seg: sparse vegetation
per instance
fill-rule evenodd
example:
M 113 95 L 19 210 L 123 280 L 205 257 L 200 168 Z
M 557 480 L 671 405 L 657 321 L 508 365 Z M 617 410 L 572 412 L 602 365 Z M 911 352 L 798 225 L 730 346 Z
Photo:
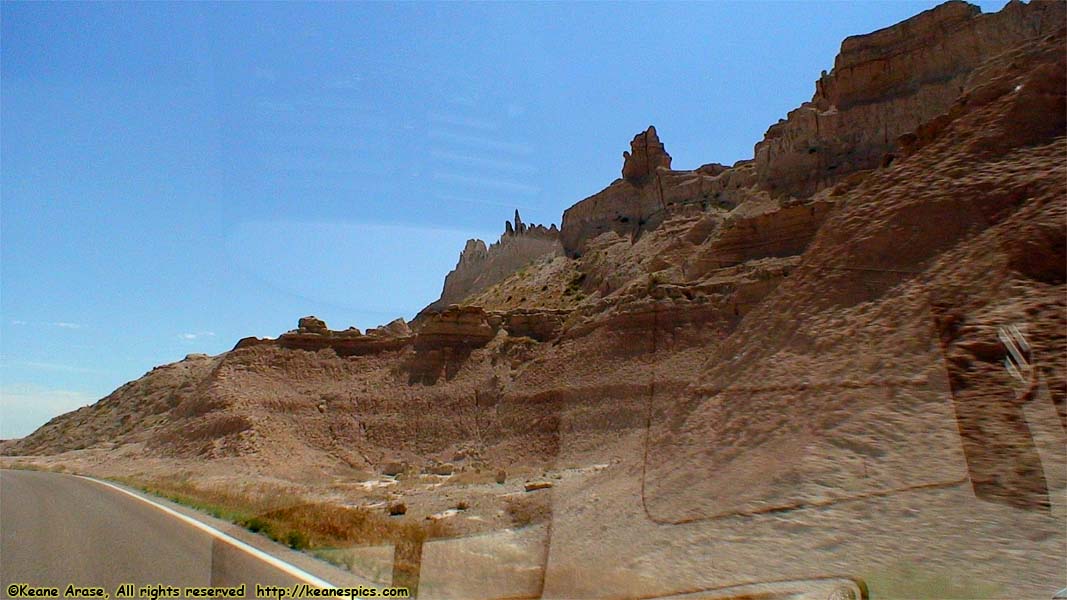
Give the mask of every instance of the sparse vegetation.
M 543 522 L 549 518 L 551 509 L 546 495 L 537 495 L 533 496 L 522 496 L 510 497 L 505 500 L 505 511 L 515 527 L 523 527 Z
M 264 535 L 269 535 L 269 525 L 263 520 L 257 517 L 253 517 L 242 524 L 248 529 L 254 533 L 264 533 Z
M 385 513 L 364 508 L 348 507 L 319 502 L 308 502 L 298 496 L 287 493 L 219 490 L 195 485 L 183 479 L 155 480 L 145 483 L 133 480 L 123 480 L 128 485 L 234 523 L 292 548 L 300 550 L 343 546 L 389 544 L 401 539 L 423 539 L 447 537 L 453 534 L 445 523 L 438 522 L 417 522 L 387 517 Z
M 584 273 L 576 273 L 568 283 L 564 293 L 565 295 L 583 297 L 584 293 L 582 286 L 588 276 Z
M 302 533 L 303 532 L 293 530 L 289 532 L 286 537 L 286 544 L 291 548 L 300 550 L 305 549 L 309 546 L 307 536 Z
M 44 465 L 18 460 L 13 462 L 0 465 L 0 467 L 7 469 L 33 471 L 50 472 L 63 473 L 68 471 L 67 467 L 63 465 Z

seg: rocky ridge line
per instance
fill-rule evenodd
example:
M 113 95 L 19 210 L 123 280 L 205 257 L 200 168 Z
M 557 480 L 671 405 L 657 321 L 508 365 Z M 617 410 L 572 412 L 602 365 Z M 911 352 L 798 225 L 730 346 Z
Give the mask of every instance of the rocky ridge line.
M 516 271 L 542 257 L 558 255 L 562 252 L 559 240 L 559 231 L 554 223 L 549 228 L 542 225 L 524 223 L 516 209 L 513 222 L 505 222 L 505 230 L 498 241 L 488 246 L 480 239 L 467 240 L 456 267 L 446 276 L 440 298 L 422 312 L 433 312 L 459 302 L 499 282 Z

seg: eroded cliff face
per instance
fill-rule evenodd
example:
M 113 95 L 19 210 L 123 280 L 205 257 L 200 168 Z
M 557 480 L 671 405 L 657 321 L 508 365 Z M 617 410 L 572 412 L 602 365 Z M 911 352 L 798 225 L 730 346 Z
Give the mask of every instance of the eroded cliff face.
M 650 126 L 647 130 L 636 135 L 631 142 L 631 151 L 623 153 L 624 163 L 622 169 L 622 175 L 624 179 L 634 182 L 640 182 L 650 175 L 654 175 L 660 168 L 670 169 L 671 163 L 671 158 L 660 141 L 654 126 Z
M 832 70 L 819 78 L 813 99 L 790 113 L 786 119 L 771 127 L 756 146 L 754 159 L 759 186 L 775 195 L 803 197 L 830 186 L 851 173 L 876 167 L 898 148 L 897 138 L 946 111 L 967 86 L 974 70 L 990 58 L 1018 46 L 1022 42 L 1056 32 L 1066 20 L 1064 2 L 1010 2 L 998 13 L 982 14 L 979 8 L 962 1 L 951 1 L 890 27 L 873 33 L 845 38 Z
M 1067 77 L 1067 38 L 1060 4 L 1013 5 L 986 17 L 965 4 L 951 3 L 890 29 L 847 40 L 836 68 L 819 82 L 818 101 L 768 133 L 753 162 L 673 171 L 662 157 L 567 210 L 559 240 L 549 228 L 537 250 L 507 258 L 506 245 L 530 235 L 518 218 L 493 247 L 470 241 L 442 298 L 469 298 L 460 306 L 435 307 L 410 326 L 402 321 L 367 331 L 334 331 L 313 317 L 274 340 L 247 339 L 221 357 L 195 357 L 155 370 L 93 406 L 58 418 L 23 440 L 3 443 L 4 453 L 100 452 L 95 468 L 103 471 L 118 452 L 138 470 L 181 459 L 228 459 L 233 470 L 296 480 L 357 471 L 385 475 L 399 461 L 427 471 L 448 460 L 457 480 L 520 467 L 561 474 L 550 503 L 552 562 L 535 585 L 502 595 L 662 595 L 688 591 L 678 582 L 807 578 L 830 564 L 843 573 L 864 574 L 915 556 L 917 543 L 933 548 L 924 567 L 994 583 L 1000 596 L 1037 597 L 1063 572 L 1063 514 L 1052 502 L 1065 483 L 1045 476 L 1040 436 L 1062 441 L 1067 425 Z M 788 157 L 806 153 L 811 138 L 850 160 L 831 175 Z M 436 480 L 393 494 L 424 514 L 444 509 Z M 470 528 L 486 527 L 501 506 L 494 482 L 471 511 Z M 643 133 L 623 163 L 667 151 Z M 1004 362 L 1021 348 L 1018 335 L 1026 338 L 1025 358 L 1009 371 Z M 904 115 L 888 130 L 875 115 Z
M 752 186 L 751 176 L 754 171 L 746 165 L 740 165 L 730 170 L 717 165 L 707 165 L 695 170 L 676 171 L 669 168 L 669 156 L 649 172 L 632 165 L 636 159 L 632 156 L 624 161 L 624 174 L 628 169 L 636 175 L 619 179 L 600 192 L 581 201 L 564 211 L 560 236 L 564 251 L 571 258 L 578 258 L 585 252 L 587 241 L 610 231 L 635 241 L 645 232 L 655 229 L 672 215 L 715 208 L 732 208 L 747 200 L 767 195 Z M 644 137 L 647 133 L 638 134 L 638 139 Z
M 455 269 L 446 276 L 442 293 L 439 299 L 427 307 L 427 311 L 439 310 L 451 304 L 457 303 L 492 286 L 523 267 L 541 258 L 555 256 L 562 252 L 559 237 L 559 231 L 554 224 L 547 228 L 542 225 L 528 225 L 522 222 L 519 213 L 516 209 L 513 222 L 505 222 L 505 230 L 498 242 L 487 247 L 482 240 L 468 240 Z
M 671 170 L 671 160 L 653 127 L 637 135 L 631 143 L 632 152 L 624 154 L 623 178 L 565 211 L 560 236 L 567 256 L 581 256 L 588 240 L 610 231 L 633 239 L 659 226 L 670 215 L 693 205 L 731 207 L 767 197 L 804 199 L 853 175 L 879 166 L 901 149 L 898 138 L 943 113 L 972 81 L 974 72 L 985 61 L 1029 40 L 1055 33 L 1067 18 L 1064 2 L 1011 2 L 998 13 L 982 14 L 977 6 L 953 0 L 881 31 L 846 38 L 831 70 L 818 79 L 814 96 L 767 130 L 763 140 L 755 145 L 753 160 L 739 162 L 730 168 L 712 164 L 692 171 Z

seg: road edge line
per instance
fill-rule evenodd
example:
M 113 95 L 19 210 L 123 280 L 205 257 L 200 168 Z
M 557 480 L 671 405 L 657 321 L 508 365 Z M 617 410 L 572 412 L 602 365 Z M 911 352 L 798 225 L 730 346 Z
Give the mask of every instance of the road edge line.
M 205 523 L 152 500 L 146 497 L 109 482 L 82 475 L 75 475 L 76 477 L 108 487 L 139 500 L 207 533 L 213 537 L 229 544 L 310 585 L 322 588 L 334 589 L 336 586 L 301 569 L 229 535 Z

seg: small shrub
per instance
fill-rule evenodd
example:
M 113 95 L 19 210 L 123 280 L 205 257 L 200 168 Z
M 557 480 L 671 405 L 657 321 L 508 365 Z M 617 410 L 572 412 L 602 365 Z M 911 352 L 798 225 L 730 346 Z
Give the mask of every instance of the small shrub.
M 258 517 L 254 517 L 246 520 L 241 524 L 250 531 L 254 533 L 260 533 L 269 534 L 270 528 L 268 523 Z
M 291 549 L 301 550 L 307 548 L 309 545 L 307 536 L 303 533 L 298 531 L 290 531 L 286 537 L 286 543 Z
M 415 524 L 396 518 L 391 519 L 380 511 L 342 506 L 319 502 L 308 502 L 304 499 L 275 489 L 263 490 L 216 489 L 199 487 L 185 480 L 159 479 L 150 481 L 126 479 L 124 483 L 234 523 L 296 549 L 309 549 L 357 545 L 376 545 L 393 542 L 398 539 L 425 539 L 452 536 L 453 532 L 442 522 Z
M 514 497 L 505 500 L 505 511 L 515 527 L 523 527 L 543 522 L 549 518 L 551 510 L 546 495 L 540 494 L 532 496 Z

